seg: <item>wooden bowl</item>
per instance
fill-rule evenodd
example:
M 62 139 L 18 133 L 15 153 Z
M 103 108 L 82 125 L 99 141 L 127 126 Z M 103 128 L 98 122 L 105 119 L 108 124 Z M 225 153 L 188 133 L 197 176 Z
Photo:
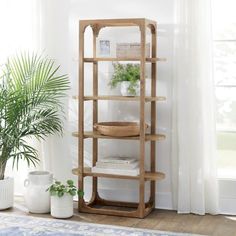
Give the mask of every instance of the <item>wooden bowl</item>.
M 138 136 L 140 133 L 140 126 L 138 122 L 100 122 L 96 124 L 95 123 L 94 127 L 99 133 L 108 136 L 123 137 Z M 148 126 L 146 123 L 146 128 L 147 130 Z

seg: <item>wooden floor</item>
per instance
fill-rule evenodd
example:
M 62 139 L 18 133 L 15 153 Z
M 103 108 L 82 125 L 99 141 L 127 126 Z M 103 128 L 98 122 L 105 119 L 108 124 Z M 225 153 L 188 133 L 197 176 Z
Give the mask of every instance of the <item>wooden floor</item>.
M 207 216 L 200 216 L 192 214 L 178 214 L 174 211 L 162 210 L 156 210 L 152 212 L 149 216 L 144 219 L 140 219 L 120 217 L 100 215 L 80 213 L 78 213 L 77 209 L 77 205 L 75 202 L 75 215 L 69 220 L 77 221 L 94 223 L 115 225 L 139 228 L 143 228 L 159 230 L 165 231 L 180 232 L 200 234 L 206 235 L 229 236 L 236 236 L 236 217 L 219 215 L 217 216 L 205 215 Z M 29 215 L 37 217 L 42 217 L 51 218 L 50 214 L 29 214 L 21 197 L 15 200 L 15 205 L 13 209 L 10 209 L 4 212 L 20 215 Z

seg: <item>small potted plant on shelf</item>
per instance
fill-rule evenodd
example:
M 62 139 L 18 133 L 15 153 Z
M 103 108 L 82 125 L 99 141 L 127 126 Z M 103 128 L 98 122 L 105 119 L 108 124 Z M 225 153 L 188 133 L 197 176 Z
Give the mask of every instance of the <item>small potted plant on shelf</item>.
M 13 166 L 16 165 L 18 167 L 19 160 L 24 160 L 29 164 L 35 165 L 39 161 L 37 150 L 27 142 L 27 138 L 35 138 L 39 140 L 43 139 L 48 136 L 57 133 L 62 134 L 62 122 L 61 115 L 63 108 L 61 99 L 65 97 L 66 93 L 69 88 L 69 81 L 67 75 L 58 75 L 58 71 L 59 67 L 55 67 L 54 62 L 51 60 L 35 54 L 31 55 L 26 53 L 8 59 L 7 63 L 2 68 L 2 72 L 0 78 L 0 210 L 6 209 L 13 206 L 13 196 L 14 182 L 12 178 L 5 176 L 6 165 L 9 160 L 13 160 Z
M 132 63 L 125 64 L 115 63 L 114 65 L 113 63 L 114 71 L 111 80 L 109 84 L 111 88 L 116 88 L 119 84 L 120 86 L 120 91 L 123 97 L 124 96 L 134 96 L 139 95 L 140 85 L 140 65 L 138 64 L 130 64 Z
M 46 190 L 50 192 L 51 196 L 51 215 L 56 218 L 69 218 L 73 216 L 73 197 L 77 195 L 82 196 L 84 195 L 83 191 L 77 189 L 72 180 L 67 180 L 66 184 L 64 184 L 59 181 L 56 181 Z

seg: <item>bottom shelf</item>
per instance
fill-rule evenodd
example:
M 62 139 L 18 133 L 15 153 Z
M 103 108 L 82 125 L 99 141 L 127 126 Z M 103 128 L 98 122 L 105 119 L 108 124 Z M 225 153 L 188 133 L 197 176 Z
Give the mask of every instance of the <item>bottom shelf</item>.
M 96 177 L 111 178 L 126 179 L 130 179 L 139 180 L 140 178 L 140 176 L 130 176 L 122 175 L 112 174 L 100 173 L 96 173 L 92 172 L 90 167 L 85 167 L 83 173 L 83 175 L 84 177 L 89 176 Z M 145 180 L 148 181 L 154 181 L 161 180 L 165 178 L 165 174 L 161 172 L 145 172 Z M 79 169 L 77 168 L 76 168 L 72 170 L 72 173 L 75 175 L 79 175 L 80 173 Z
M 107 215 L 111 215 L 129 217 L 143 218 L 149 214 L 154 208 L 154 202 L 149 201 L 144 204 L 143 207 L 139 207 L 142 206 L 138 203 L 130 202 L 112 201 L 100 198 L 98 194 L 93 200 L 88 203 L 85 203 L 84 199 L 79 200 L 81 201 L 79 205 L 79 212 L 98 214 Z

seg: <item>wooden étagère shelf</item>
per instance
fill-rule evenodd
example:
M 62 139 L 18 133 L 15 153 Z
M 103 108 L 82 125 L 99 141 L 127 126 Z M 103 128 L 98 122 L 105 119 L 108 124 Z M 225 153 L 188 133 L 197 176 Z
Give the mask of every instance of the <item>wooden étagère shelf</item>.
M 78 175 L 79 183 L 79 188 L 84 191 L 84 177 L 92 177 L 92 196 L 89 202 L 86 202 L 84 198 L 80 196 L 78 206 L 80 212 L 143 218 L 149 214 L 155 206 L 156 182 L 165 178 L 165 174 L 161 172 L 156 172 L 156 141 L 160 141 L 165 139 L 165 135 L 161 134 L 156 134 L 156 102 L 165 101 L 165 97 L 156 95 L 157 62 L 166 60 L 167 59 L 157 57 L 156 47 L 157 25 L 155 21 L 142 18 L 136 18 L 132 19 L 120 19 L 80 20 L 79 26 L 79 96 L 73 96 L 73 98 L 78 100 L 79 112 L 79 130 L 71 134 L 79 139 L 78 167 L 72 170 L 73 174 Z M 98 123 L 98 101 L 102 100 L 121 101 L 131 101 L 139 103 L 139 118 L 140 132 L 139 136 L 131 137 L 124 137 L 106 136 L 101 134 L 94 129 L 91 131 L 84 131 L 84 103 L 87 101 L 92 101 L 93 109 L 92 125 Z M 139 142 L 139 170 L 140 174 L 137 176 L 131 176 L 115 174 L 101 173 L 92 172 L 91 167 L 85 167 L 84 162 L 84 140 L 88 138 L 92 138 L 92 166 L 95 166 L 98 159 L 98 140 L 103 139 L 126 140 L 135 140 Z M 140 96 L 128 97 L 108 95 L 99 95 L 98 88 L 98 72 L 99 62 L 120 62 L 118 61 L 137 62 L 140 64 Z M 97 56 L 96 41 L 99 34 L 100 30 L 106 27 L 122 27 L 130 27 L 137 26 L 140 31 L 141 57 L 119 58 L 103 58 Z M 125 202 L 102 199 L 99 194 L 98 183 L 98 178 L 108 178 L 126 180 L 133 180 L 138 181 L 139 195 L 139 202 Z M 93 92 L 91 96 L 84 95 L 84 86 L 85 82 L 84 75 L 84 67 L 85 63 L 92 63 L 93 79 Z M 93 35 L 93 57 L 84 57 L 84 36 L 85 30 L 89 25 L 92 29 Z M 146 63 L 150 63 L 151 71 L 151 96 L 145 96 L 145 69 Z M 150 132 L 146 134 L 145 105 L 148 101 L 151 105 Z M 146 58 L 146 38 L 147 30 L 151 31 L 151 56 Z M 150 185 L 150 193 L 148 201 L 145 203 L 145 184 L 147 180 Z M 145 155 L 145 145 L 147 141 L 150 143 L 150 157 Z M 150 170 L 145 170 L 145 159 L 149 159 L 150 163 Z

